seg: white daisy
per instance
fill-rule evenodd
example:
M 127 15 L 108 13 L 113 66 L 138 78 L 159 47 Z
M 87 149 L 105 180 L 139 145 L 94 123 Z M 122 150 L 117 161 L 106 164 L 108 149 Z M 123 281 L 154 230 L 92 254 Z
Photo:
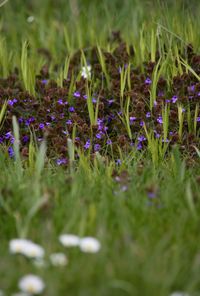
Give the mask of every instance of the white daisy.
M 87 67 L 82 67 L 81 74 L 82 77 L 86 79 L 91 77 L 91 66 L 89 65 L 85 66 Z
M 74 247 L 79 246 L 80 238 L 78 236 L 71 234 L 63 234 L 59 236 L 59 240 L 63 246 L 68 247 Z
M 10 252 L 14 254 L 21 254 L 29 258 L 42 258 L 44 255 L 44 249 L 40 246 L 36 244 L 29 240 L 25 239 L 14 239 L 10 241 L 9 246 Z
M 63 266 L 67 265 L 68 261 L 68 260 L 65 254 L 61 253 L 52 253 L 50 256 L 50 260 L 52 264 L 52 265 L 57 266 Z
M 100 242 L 96 239 L 92 237 L 86 237 L 80 240 L 80 249 L 82 252 L 91 253 L 95 253 L 99 251 L 101 247 L 101 246 Z
M 30 23 L 34 22 L 35 19 L 34 16 L 30 15 L 32 16 L 27 17 L 27 22 Z
M 29 274 L 31 275 L 27 275 L 21 278 L 19 282 L 19 287 L 21 291 L 32 295 L 33 294 L 41 294 L 43 291 L 45 287 L 45 285 L 42 279 L 39 277 L 35 275 Z
M 172 293 L 171 292 L 170 296 L 191 296 L 187 293 L 179 291 L 176 291 Z

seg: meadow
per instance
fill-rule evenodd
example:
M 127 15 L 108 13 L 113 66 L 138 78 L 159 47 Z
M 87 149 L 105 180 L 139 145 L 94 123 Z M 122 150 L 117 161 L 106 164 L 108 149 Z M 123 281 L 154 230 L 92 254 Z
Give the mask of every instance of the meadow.
M 200 296 L 200 238 L 199 234 L 200 186 L 200 57 L 199 53 L 200 1 L 179 1 L 95 0 L 43 1 L 1 0 L 0 5 L 0 296 L 29 296 L 34 295 L 63 296 L 67 295 L 80 296 L 127 296 Z

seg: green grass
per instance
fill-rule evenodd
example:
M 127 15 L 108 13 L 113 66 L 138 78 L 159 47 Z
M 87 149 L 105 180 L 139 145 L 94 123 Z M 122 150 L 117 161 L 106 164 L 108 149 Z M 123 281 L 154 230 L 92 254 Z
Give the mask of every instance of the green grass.
M 146 130 L 148 145 L 147 152 L 141 153 L 133 151 L 131 155 L 121 154 L 122 166 L 117 166 L 114 161 L 108 162 L 98 153 L 92 163 L 88 156 L 81 154 L 79 162 L 74 160 L 75 148 L 72 141 L 68 139 L 68 150 L 70 162 L 68 169 L 57 168 L 54 163 L 46 157 L 46 142 L 37 148 L 33 139 L 29 146 L 29 159 L 23 162 L 20 156 L 18 141 L 20 132 L 14 116 L 13 127 L 16 140 L 14 146 L 16 161 L 10 160 L 5 152 L 5 147 L 0 149 L 0 288 L 8 295 L 18 291 L 17 284 L 20 277 L 27 273 L 33 273 L 41 276 L 45 282 L 46 288 L 43 295 L 54 296 L 76 295 L 119 296 L 128 295 L 167 296 L 174 291 L 184 291 L 194 295 L 200 295 L 200 239 L 199 232 L 200 218 L 198 214 L 200 210 L 199 178 L 200 174 L 199 159 L 191 165 L 189 155 L 182 155 L 176 147 L 166 156 L 167 144 L 154 138 L 152 131 Z M 28 2 L 11 0 L 0 3 L 0 76 L 5 77 L 17 67 L 21 76 L 24 88 L 34 95 L 34 79 L 48 59 L 44 56 L 38 58 L 37 49 L 46 47 L 52 55 L 50 75 L 62 86 L 63 77 L 68 73 L 69 59 L 77 49 L 89 48 L 98 45 L 98 51 L 107 86 L 110 84 L 101 49 L 105 48 L 111 52 L 115 49 L 108 46 L 107 38 L 112 30 L 121 30 L 123 38 L 134 46 L 135 54 L 134 65 L 141 65 L 150 54 L 152 61 L 156 60 L 156 45 L 163 54 L 159 67 L 155 69 L 149 105 L 152 110 L 156 95 L 157 82 L 160 75 L 166 75 L 170 87 L 172 77 L 177 74 L 181 74 L 185 67 L 199 80 L 198 76 L 186 61 L 179 58 L 179 50 L 183 51 L 185 44 L 192 43 L 197 53 L 200 47 L 199 31 L 200 20 L 198 16 L 200 11 L 200 1 L 170 1 L 165 5 L 156 1 L 88 1 L 65 1 L 37 0 Z M 26 237 L 43 246 L 46 252 L 45 260 L 48 266 L 39 268 L 22 256 L 10 255 L 8 246 L 11 238 Z M 85 254 L 76 249 L 64 249 L 57 239 L 61 233 L 72 233 L 82 236 L 95 236 L 101 243 L 101 251 L 96 254 Z M 130 140 L 132 137 L 129 120 L 129 101 L 124 102 L 124 86 L 130 83 L 129 67 L 121 72 L 120 98 L 122 113 L 122 122 L 125 126 Z M 49 254 L 60 251 L 66 253 L 70 263 L 65 267 L 54 267 L 49 264 Z M 94 110 L 91 101 L 91 86 L 88 85 L 88 109 L 91 125 L 97 122 L 98 106 Z M 196 121 L 199 106 L 197 105 L 194 119 L 187 109 L 187 118 L 191 131 L 197 132 Z M 163 122 L 164 138 L 167 139 L 169 110 L 163 106 Z M 179 139 L 183 132 L 183 114 L 181 104 L 178 108 L 179 120 Z M 128 172 L 129 180 L 116 181 L 113 172 L 119 175 L 124 169 Z M 0 111 L 0 127 L 3 125 L 7 102 Z M 77 78 L 73 77 L 70 88 L 72 93 Z M 150 199 L 147 193 L 152 191 L 156 193 L 156 198 Z M 35 18 L 32 23 L 28 23 L 26 18 L 32 14 Z M 84 54 L 82 54 L 84 67 L 86 62 Z M 123 185 L 127 185 L 127 190 L 123 191 Z M 199 156 L 199 151 L 196 147 L 196 155 Z M 76 129 L 72 132 L 75 138 Z

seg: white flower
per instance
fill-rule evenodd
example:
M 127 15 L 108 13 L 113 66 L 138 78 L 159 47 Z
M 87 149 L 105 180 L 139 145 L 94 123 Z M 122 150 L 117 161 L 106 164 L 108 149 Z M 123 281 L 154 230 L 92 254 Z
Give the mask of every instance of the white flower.
M 32 15 L 28 17 L 27 20 L 28 23 L 31 23 L 35 20 L 34 15 L 33 17 Z
M 67 265 L 68 261 L 68 260 L 65 254 L 61 253 L 52 253 L 50 256 L 50 260 L 52 264 L 52 265 L 57 266 L 63 266 Z
M 92 237 L 86 237 L 80 240 L 80 248 L 82 252 L 95 253 L 99 251 L 101 247 L 101 246 L 100 242 L 96 239 Z
M 21 254 L 29 258 L 42 258 L 44 255 L 44 249 L 40 246 L 36 244 L 29 240 L 25 239 L 14 239 L 10 241 L 9 246 L 10 252 L 14 254 Z
M 19 282 L 19 287 L 21 291 L 30 294 L 38 294 L 42 293 L 45 287 L 45 285 L 42 279 L 39 277 L 35 275 L 30 274 L 30 275 L 23 276 Z
M 91 77 L 91 66 L 89 65 L 85 66 L 87 67 L 82 67 L 81 74 L 82 77 L 86 79 Z
M 172 293 L 171 292 L 170 296 L 191 296 L 187 293 L 179 291 L 176 291 Z
M 79 246 L 80 238 L 78 236 L 71 234 L 64 234 L 59 236 L 59 240 L 63 246 L 68 247 L 74 247 Z

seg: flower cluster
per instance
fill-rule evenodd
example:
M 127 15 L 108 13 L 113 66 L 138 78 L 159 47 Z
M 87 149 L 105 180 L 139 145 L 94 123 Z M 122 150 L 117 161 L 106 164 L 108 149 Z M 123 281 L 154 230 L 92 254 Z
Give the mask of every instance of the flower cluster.
M 12 132 L 12 115 L 17 116 L 20 130 L 20 150 L 23 157 L 28 157 L 30 139 L 31 141 L 30 131 L 34 131 L 34 139 L 39 142 L 46 138 L 48 145 L 48 156 L 55 160 L 56 164 L 65 166 L 69 163 L 67 157 L 67 138 L 73 139 L 74 145 L 82 151 L 92 155 L 96 152 L 119 159 L 119 148 L 128 153 L 134 149 L 141 150 L 145 149 L 148 145 L 144 128 L 154 132 L 155 137 L 169 143 L 169 147 L 175 143 L 181 143 L 181 148 L 190 151 L 193 146 L 199 147 L 200 113 L 198 107 L 200 96 L 200 83 L 191 72 L 185 72 L 181 75 L 172 78 L 172 83 L 170 89 L 163 77 L 158 78 L 156 96 L 151 109 L 149 108 L 151 99 L 150 95 L 153 82 L 153 71 L 157 62 L 148 61 L 144 63 L 142 72 L 141 67 L 135 68 L 131 60 L 135 58 L 131 47 L 127 51 L 128 45 L 121 41 L 118 47 L 111 53 L 102 50 L 107 76 L 98 58 L 98 51 L 95 47 L 88 52 L 86 57 L 89 62 L 88 66 L 81 67 L 81 51 L 74 54 L 70 61 L 68 75 L 63 81 L 62 87 L 49 78 L 48 67 L 41 70 L 41 74 L 36 77 L 36 96 L 31 95 L 20 86 L 19 76 L 15 74 L 10 75 L 7 79 L 0 79 L 0 108 L 7 100 L 7 111 L 3 127 L 1 131 L 0 142 L 10 157 L 14 157 L 13 143 L 14 139 Z M 121 76 L 127 68 L 129 64 L 130 83 L 125 84 L 123 95 L 123 102 L 129 101 L 129 109 L 124 107 L 121 100 Z M 190 57 L 188 61 L 198 75 L 198 57 L 190 48 Z M 168 127 L 167 138 L 164 139 L 164 128 L 165 120 L 163 111 L 168 109 Z M 182 125 L 183 135 L 179 135 L 180 124 Z M 182 123 L 180 121 L 180 110 L 182 110 Z M 72 84 L 77 74 L 77 80 Z M 74 159 L 79 157 L 77 152 Z M 89 87 L 91 94 L 87 93 Z

